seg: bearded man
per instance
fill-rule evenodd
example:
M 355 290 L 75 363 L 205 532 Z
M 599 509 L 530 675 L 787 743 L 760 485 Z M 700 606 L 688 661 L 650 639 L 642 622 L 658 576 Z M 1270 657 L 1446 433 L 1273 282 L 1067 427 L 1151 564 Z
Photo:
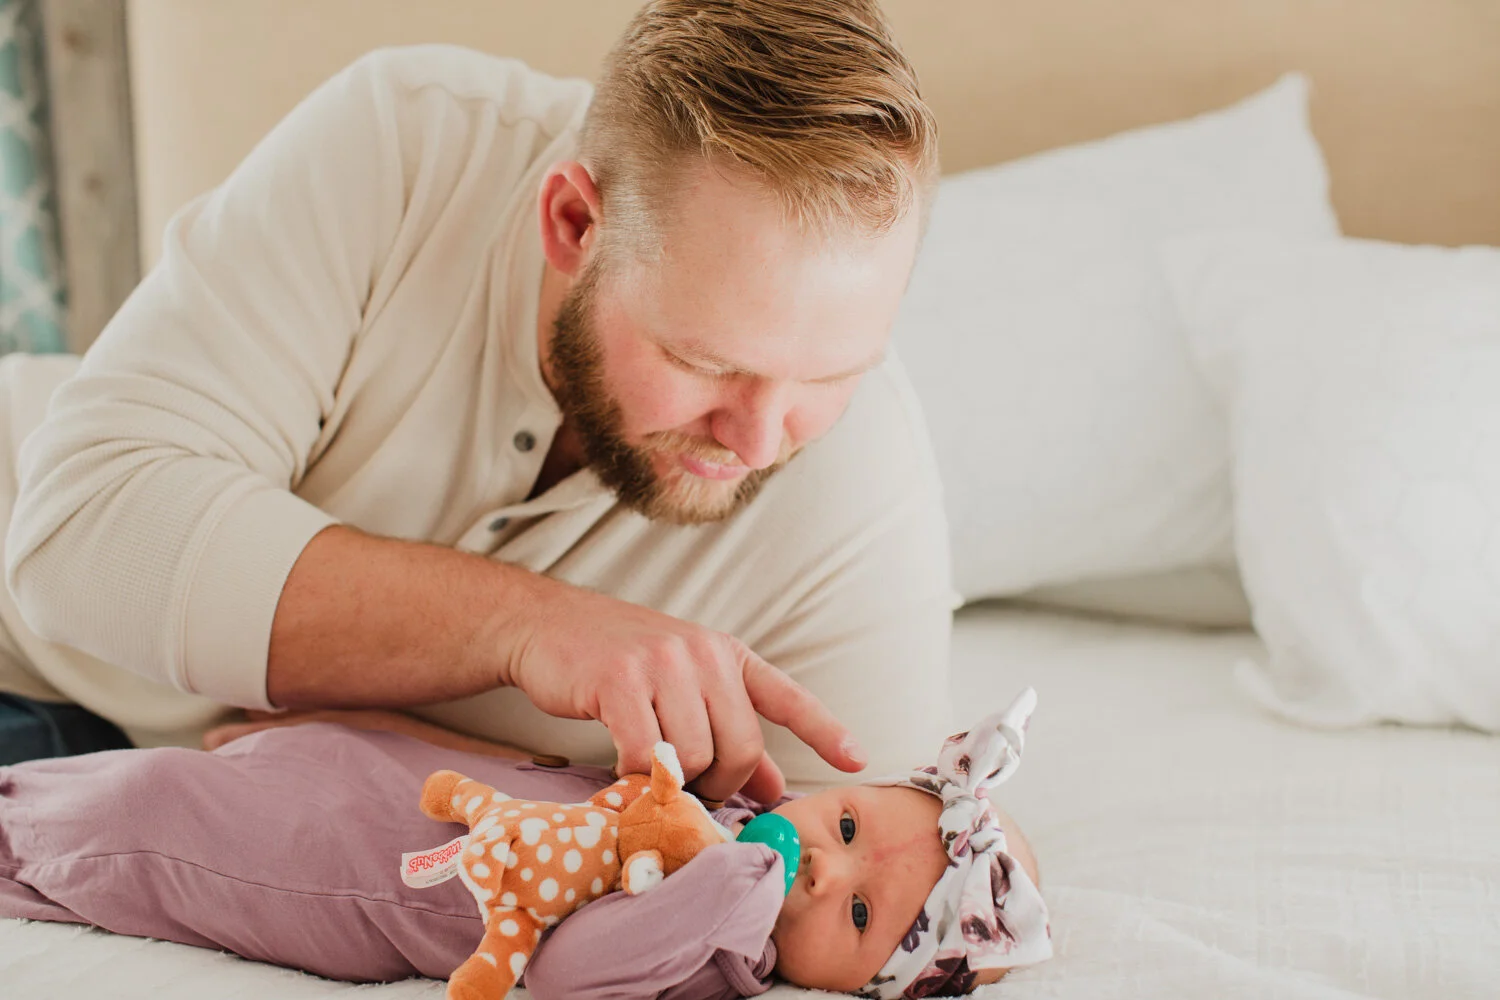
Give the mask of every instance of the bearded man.
M 0 602 L 1 760 L 98 747 L 97 716 L 139 744 L 190 743 L 307 716 L 386 726 L 394 720 L 640 771 L 657 739 L 672 740 L 700 794 L 719 799 L 740 788 L 763 799 L 872 764 L 891 770 L 921 757 L 948 727 L 947 646 L 953 602 L 940 497 L 918 409 L 887 344 L 936 174 L 935 124 L 874 0 L 655 0 L 637 13 L 593 86 L 549 77 L 517 62 L 445 45 L 381 50 L 360 60 L 301 102 L 218 188 L 188 204 L 168 226 L 163 257 L 83 358 L 10 358 L 0 365 L 6 588 Z M 223 730 L 234 706 L 255 714 Z M 53 739 L 36 751 L 37 719 Z

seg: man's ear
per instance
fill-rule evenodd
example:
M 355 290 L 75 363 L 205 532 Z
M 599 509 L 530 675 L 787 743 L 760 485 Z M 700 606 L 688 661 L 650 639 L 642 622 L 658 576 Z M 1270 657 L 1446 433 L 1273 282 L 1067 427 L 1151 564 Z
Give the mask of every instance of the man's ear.
M 547 261 L 555 269 L 574 279 L 579 276 L 598 237 L 598 226 L 601 219 L 601 202 L 598 190 L 588 169 L 576 161 L 564 161 L 551 165 L 541 182 L 538 203 L 538 214 L 543 251 Z

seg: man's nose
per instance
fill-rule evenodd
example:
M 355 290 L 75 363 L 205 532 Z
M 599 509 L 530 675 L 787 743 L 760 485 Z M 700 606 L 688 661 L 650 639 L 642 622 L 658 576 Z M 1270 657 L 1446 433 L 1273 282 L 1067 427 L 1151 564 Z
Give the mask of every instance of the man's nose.
M 784 426 L 790 406 L 789 387 L 768 382 L 762 382 L 745 388 L 717 415 L 713 434 L 720 444 L 735 452 L 741 462 L 752 469 L 764 469 L 774 464 L 781 454 L 785 433 Z

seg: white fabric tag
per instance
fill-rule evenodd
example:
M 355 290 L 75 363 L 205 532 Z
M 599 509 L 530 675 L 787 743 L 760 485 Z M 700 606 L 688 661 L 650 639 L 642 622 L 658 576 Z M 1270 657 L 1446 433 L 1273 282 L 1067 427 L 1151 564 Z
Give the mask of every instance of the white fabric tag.
M 438 884 L 454 877 L 459 873 L 459 862 L 470 835 L 464 834 L 439 847 L 425 851 L 404 853 L 401 859 L 401 878 L 406 885 L 415 888 L 423 888 Z

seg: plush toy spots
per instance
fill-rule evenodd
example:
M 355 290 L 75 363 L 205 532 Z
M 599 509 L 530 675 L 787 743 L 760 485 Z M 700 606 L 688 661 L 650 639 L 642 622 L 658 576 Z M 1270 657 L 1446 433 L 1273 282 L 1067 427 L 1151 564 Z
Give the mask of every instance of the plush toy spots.
M 520 976 L 543 931 L 577 907 L 614 889 L 619 813 L 586 805 L 567 805 L 515 800 L 491 787 L 448 770 L 427 778 L 420 807 L 432 819 L 468 823 L 471 832 L 461 850 L 457 873 L 478 902 L 486 933 L 474 955 L 450 977 L 450 998 L 502 997 Z M 625 779 L 611 788 L 623 803 L 625 795 L 637 796 L 646 781 Z
M 544 931 L 584 904 L 618 888 L 633 894 L 648 890 L 707 846 L 729 839 L 696 798 L 683 790 L 683 776 L 672 744 L 662 742 L 654 749 L 652 775 L 628 775 L 578 805 L 512 799 L 502 792 L 451 771 L 436 771 L 424 783 L 420 809 L 433 820 L 466 823 L 470 832 L 456 844 L 456 873 L 475 896 L 486 931 L 478 949 L 449 979 L 449 1000 L 499 1000 L 516 984 Z

